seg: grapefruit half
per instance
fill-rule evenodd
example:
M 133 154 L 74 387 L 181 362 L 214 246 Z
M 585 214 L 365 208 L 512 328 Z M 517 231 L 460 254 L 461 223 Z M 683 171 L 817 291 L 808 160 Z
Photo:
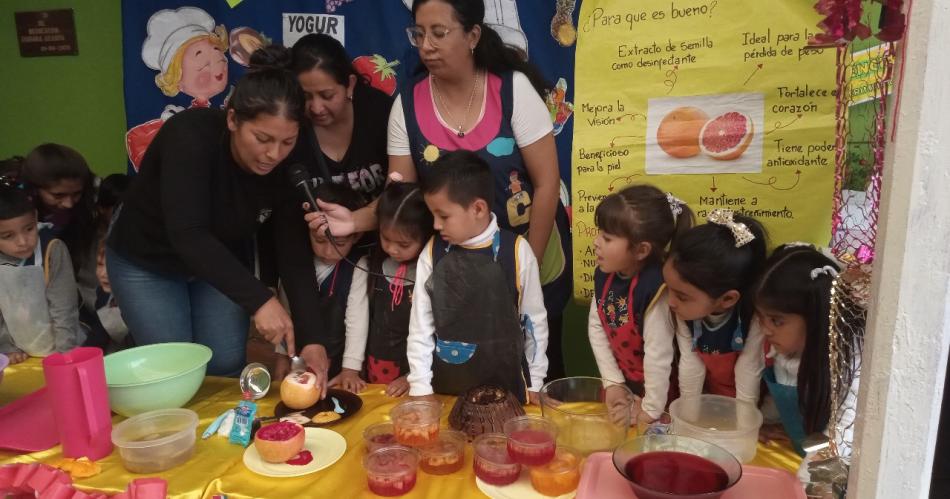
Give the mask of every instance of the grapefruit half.
M 754 127 L 752 119 L 748 115 L 735 111 L 725 113 L 707 122 L 702 128 L 700 135 L 700 147 L 703 153 L 717 160 L 732 160 L 738 158 L 746 151 L 754 135 Z
M 304 449 L 305 441 L 305 432 L 303 427 L 299 424 L 287 421 L 262 426 L 255 434 L 254 445 L 262 460 L 271 463 L 283 463 L 293 458 Z

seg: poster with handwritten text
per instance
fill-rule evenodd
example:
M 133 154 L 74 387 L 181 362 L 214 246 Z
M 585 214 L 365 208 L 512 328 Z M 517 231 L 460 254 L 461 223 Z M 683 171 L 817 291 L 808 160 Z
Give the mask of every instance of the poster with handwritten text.
M 575 81 L 575 126 L 572 156 L 572 189 L 576 298 L 589 299 L 592 293 L 596 205 L 606 196 L 634 183 L 650 183 L 686 201 L 702 224 L 711 210 L 725 207 L 756 218 L 769 230 L 770 247 L 789 241 L 806 241 L 825 246 L 830 238 L 835 149 L 835 49 L 806 48 L 820 18 L 808 1 L 768 0 L 584 0 L 579 18 Z

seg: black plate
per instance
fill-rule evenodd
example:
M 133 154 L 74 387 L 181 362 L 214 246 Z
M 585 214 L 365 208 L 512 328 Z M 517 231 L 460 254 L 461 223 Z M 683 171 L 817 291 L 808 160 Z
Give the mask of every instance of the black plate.
M 344 412 L 340 414 L 341 418 L 327 423 L 313 423 L 312 421 L 302 426 L 308 427 L 316 427 L 329 426 L 346 419 L 356 413 L 362 406 L 363 402 L 359 396 L 347 391 L 333 388 L 329 388 L 327 392 L 326 398 L 319 401 L 309 408 L 302 410 L 294 410 L 285 406 L 283 402 L 279 402 L 275 409 L 275 417 L 280 418 L 295 412 L 302 412 L 304 416 L 311 418 L 320 412 L 329 411 L 334 411 L 334 405 L 331 398 L 335 397 L 339 402 Z

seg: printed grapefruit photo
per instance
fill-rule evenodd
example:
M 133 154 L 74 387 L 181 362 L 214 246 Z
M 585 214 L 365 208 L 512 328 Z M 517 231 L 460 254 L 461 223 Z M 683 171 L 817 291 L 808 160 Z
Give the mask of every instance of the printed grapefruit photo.
M 760 93 L 734 93 L 681 97 L 649 99 L 647 113 L 646 160 L 646 173 L 651 174 L 759 173 L 762 168 L 762 135 L 764 115 L 764 95 Z

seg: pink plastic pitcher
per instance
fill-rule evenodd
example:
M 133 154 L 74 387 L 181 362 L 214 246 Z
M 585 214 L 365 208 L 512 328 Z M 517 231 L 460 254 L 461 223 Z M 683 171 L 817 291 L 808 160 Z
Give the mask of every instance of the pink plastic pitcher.
M 65 354 L 52 354 L 43 360 L 44 375 L 46 381 L 48 401 L 53 410 L 64 456 L 73 458 L 86 457 L 91 460 L 97 460 L 110 454 L 112 450 L 111 433 L 112 427 L 102 350 L 90 347 L 78 347 Z

